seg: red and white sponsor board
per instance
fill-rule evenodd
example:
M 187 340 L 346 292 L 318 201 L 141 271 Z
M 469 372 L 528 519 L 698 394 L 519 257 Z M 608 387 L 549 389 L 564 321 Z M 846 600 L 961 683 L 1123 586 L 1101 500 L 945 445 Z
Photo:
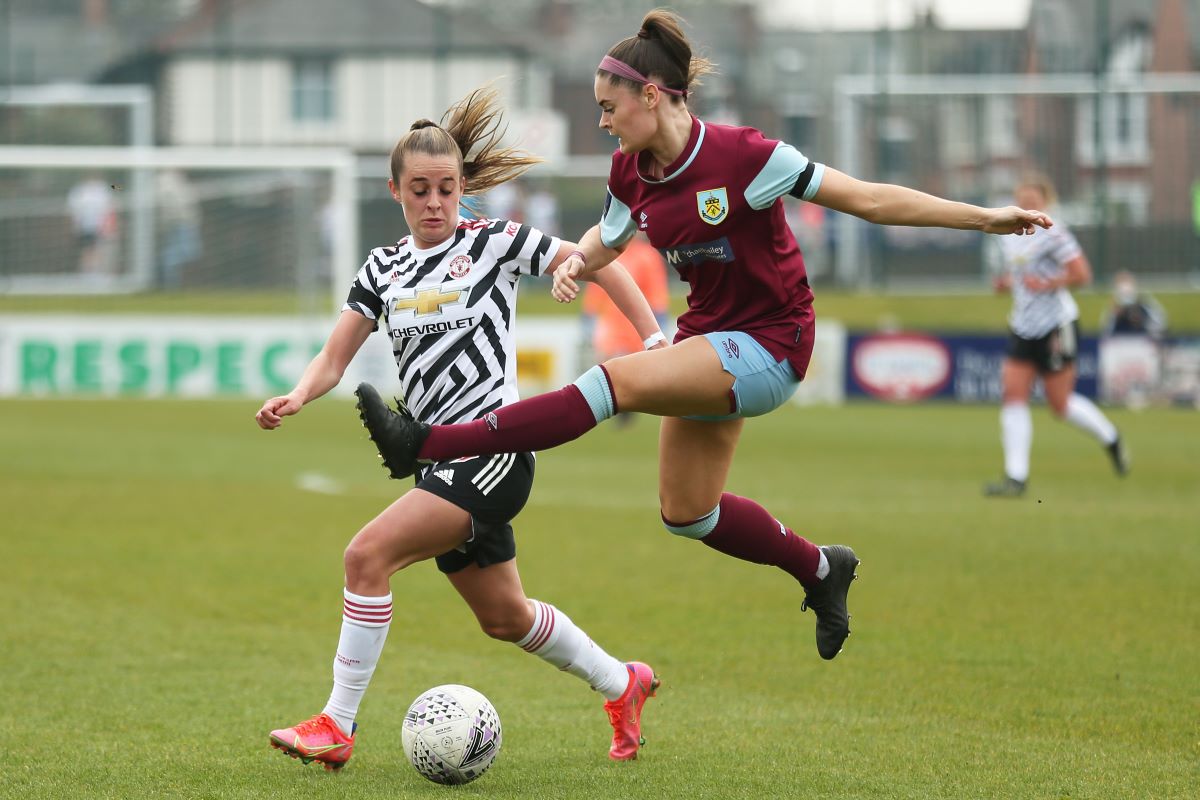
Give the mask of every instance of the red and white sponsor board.
M 871 395 L 892 402 L 914 402 L 937 394 L 949 383 L 952 373 L 952 360 L 949 348 L 940 339 L 920 334 L 882 334 L 858 340 L 852 353 L 851 366 L 854 379 Z

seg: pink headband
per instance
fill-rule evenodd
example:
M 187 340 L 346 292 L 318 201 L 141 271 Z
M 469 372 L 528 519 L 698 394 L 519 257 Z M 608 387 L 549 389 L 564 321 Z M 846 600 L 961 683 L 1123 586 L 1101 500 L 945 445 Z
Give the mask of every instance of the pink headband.
M 655 83 L 627 64 L 606 54 L 599 64 L 598 69 L 609 72 L 615 75 L 643 84 L 655 85 L 660 91 L 686 99 L 688 94 L 687 90 L 672 89 Z

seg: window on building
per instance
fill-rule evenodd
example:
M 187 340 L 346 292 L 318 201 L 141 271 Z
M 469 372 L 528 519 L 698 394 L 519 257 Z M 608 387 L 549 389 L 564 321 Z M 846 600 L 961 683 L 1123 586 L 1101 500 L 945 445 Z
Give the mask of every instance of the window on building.
M 1099 132 L 1103 158 L 1106 162 L 1118 164 L 1146 164 L 1149 158 L 1148 131 L 1149 122 L 1146 94 L 1132 92 L 1114 92 L 1104 96 L 1100 102 L 1100 121 Z M 1096 101 L 1094 97 L 1086 97 L 1079 100 L 1077 108 L 1077 147 L 1081 164 L 1097 164 L 1096 139 Z
M 291 98 L 292 118 L 297 121 L 332 121 L 335 117 L 334 63 L 328 58 L 304 58 L 294 60 L 292 64 L 292 85 Z

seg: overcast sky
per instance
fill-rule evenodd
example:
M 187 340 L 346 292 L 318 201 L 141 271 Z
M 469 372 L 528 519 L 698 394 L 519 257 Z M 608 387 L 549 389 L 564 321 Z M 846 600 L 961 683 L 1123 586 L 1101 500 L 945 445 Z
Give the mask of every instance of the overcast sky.
M 760 0 L 762 21 L 771 26 L 825 29 L 876 29 L 885 24 L 896 29 L 910 26 L 915 11 L 923 12 L 927 8 L 932 7 L 940 24 L 948 28 L 1019 28 L 1025 25 L 1031 0 Z

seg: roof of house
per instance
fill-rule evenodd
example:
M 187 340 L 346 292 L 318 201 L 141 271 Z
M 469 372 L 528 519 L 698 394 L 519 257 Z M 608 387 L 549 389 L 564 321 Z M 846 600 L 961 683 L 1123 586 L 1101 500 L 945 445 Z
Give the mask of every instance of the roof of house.
M 154 48 L 162 52 L 219 51 L 223 53 L 310 52 L 393 52 L 397 53 L 476 50 L 530 52 L 533 43 L 512 32 L 502 32 L 469 13 L 436 8 L 416 0 L 358 0 L 338 3 L 325 0 L 228 0 L 222 3 L 205 3 L 197 14 L 157 38 Z

